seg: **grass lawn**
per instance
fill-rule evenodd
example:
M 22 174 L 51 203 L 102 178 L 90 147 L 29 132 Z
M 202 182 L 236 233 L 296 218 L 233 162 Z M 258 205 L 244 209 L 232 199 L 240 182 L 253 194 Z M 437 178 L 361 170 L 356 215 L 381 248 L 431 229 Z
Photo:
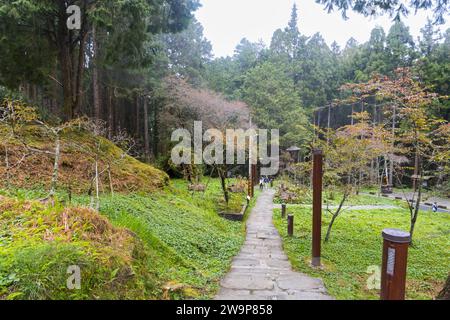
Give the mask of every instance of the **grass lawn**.
M 110 269 L 110 263 L 102 263 L 112 259 L 107 245 L 103 251 L 94 243 L 73 237 L 69 239 L 48 241 L 43 236 L 50 223 L 40 226 L 41 221 L 47 221 L 50 214 L 53 221 L 60 221 L 60 211 L 43 209 L 35 210 L 25 216 L 7 209 L 12 218 L 5 222 L 4 233 L 14 241 L 8 241 L 2 248 L 2 222 L 0 218 L 0 300 L 3 294 L 10 298 L 17 297 L 23 299 L 115 299 L 119 298 L 146 299 L 152 298 L 179 299 L 203 299 L 212 298 L 218 289 L 220 279 L 228 271 L 232 259 L 239 251 L 245 237 L 245 226 L 243 222 L 228 221 L 218 215 L 218 209 L 223 208 L 221 188 L 218 179 L 212 179 L 205 193 L 188 191 L 186 182 L 179 180 L 172 181 L 171 186 L 166 190 L 153 193 L 114 194 L 114 198 L 107 194 L 101 196 L 100 214 L 106 217 L 113 227 L 129 229 L 142 246 L 138 254 L 127 258 L 131 268 L 135 270 L 132 284 L 124 279 L 124 285 L 111 289 L 111 282 L 118 270 L 127 268 L 120 259 L 113 263 L 114 267 Z M 75 298 L 64 288 L 67 276 L 65 267 L 53 268 L 50 275 L 47 265 L 63 266 L 67 264 L 65 260 L 70 260 L 70 264 L 84 264 L 82 273 L 89 267 L 89 281 L 96 284 L 95 297 L 88 283 Z M 35 191 L 8 191 L 2 190 L 0 194 L 17 199 L 38 199 L 46 194 L 41 190 Z M 59 197 L 60 201 L 66 201 L 66 206 L 87 206 L 90 200 L 87 196 L 73 196 L 72 204 L 68 205 L 66 196 L 63 192 Z M 230 200 L 235 207 L 245 201 L 245 193 L 233 193 Z M 58 242 L 65 246 L 54 248 L 49 248 L 46 252 L 53 250 L 54 254 L 43 254 L 38 249 Z M 10 228 L 8 223 L 16 224 L 18 232 L 11 235 L 6 233 Z M 34 225 L 33 229 L 22 229 L 25 218 Z M 34 261 L 31 268 L 18 263 L 25 260 Z M 131 285 L 139 289 L 132 295 L 127 292 Z M 61 228 L 51 221 L 58 233 Z M 36 235 L 31 242 L 31 232 Z M 8 265 L 15 266 L 15 270 L 11 270 Z M 138 264 L 142 273 L 136 270 Z M 165 287 L 172 288 L 169 293 Z M 40 254 L 42 259 L 36 259 Z M 46 279 L 58 279 L 50 281 Z
M 274 222 L 283 239 L 285 250 L 292 264 L 295 269 L 313 276 L 322 278 L 330 294 L 338 299 L 379 299 L 379 291 L 367 289 L 367 282 L 371 274 L 368 267 L 381 265 L 382 247 L 381 231 L 385 228 L 396 228 L 409 230 L 409 211 L 400 208 L 395 210 L 346 211 L 337 219 L 333 228 L 330 241 L 322 245 L 322 262 L 324 266 L 323 270 L 312 269 L 309 265 L 309 261 L 311 253 L 311 208 L 292 207 L 287 210 L 294 215 L 294 237 L 287 237 L 287 222 L 280 217 L 280 210 L 274 210 Z M 406 295 L 408 299 L 433 299 L 442 288 L 450 270 L 450 215 L 442 213 L 420 212 L 414 236 L 414 246 L 409 248 Z M 324 212 L 322 230 L 323 239 L 331 216 Z

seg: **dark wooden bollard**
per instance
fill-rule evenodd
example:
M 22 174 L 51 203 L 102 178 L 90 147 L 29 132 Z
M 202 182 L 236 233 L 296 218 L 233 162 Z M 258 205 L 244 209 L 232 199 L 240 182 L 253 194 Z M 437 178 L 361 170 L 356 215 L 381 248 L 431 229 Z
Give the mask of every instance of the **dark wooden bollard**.
M 289 214 L 287 219 L 288 223 L 288 236 L 293 236 L 294 226 L 294 216 L 291 214 Z
M 281 216 L 283 218 L 287 217 L 286 216 L 286 204 L 283 203 L 282 205 Z
M 405 291 L 408 249 L 411 239 L 410 234 L 407 232 L 395 229 L 384 229 L 382 235 L 384 240 L 383 243 L 382 271 L 381 276 L 381 285 L 380 300 L 405 300 Z
M 323 155 L 322 151 L 318 149 L 313 151 L 313 210 L 312 233 L 312 256 L 311 265 L 317 267 L 321 265 L 320 259 L 321 257 L 321 227 L 322 205 L 322 195 Z
M 250 176 L 248 180 L 248 196 L 251 198 L 255 197 L 254 196 L 254 187 L 252 181 L 252 177 Z

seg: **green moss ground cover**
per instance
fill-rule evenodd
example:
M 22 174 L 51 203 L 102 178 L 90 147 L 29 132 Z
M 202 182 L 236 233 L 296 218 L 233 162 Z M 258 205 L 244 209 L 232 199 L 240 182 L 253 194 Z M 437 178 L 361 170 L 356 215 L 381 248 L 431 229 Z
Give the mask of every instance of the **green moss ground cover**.
M 175 181 L 164 190 L 150 194 L 140 193 L 107 195 L 101 196 L 100 215 L 82 207 L 89 203 L 88 196 L 74 196 L 70 205 L 64 193 L 60 194 L 60 200 L 65 203 L 66 209 L 61 205 L 51 207 L 35 202 L 30 202 L 24 199 L 36 199 L 46 194 L 41 190 L 1 191 L 7 198 L 3 198 L 0 217 L 0 297 L 4 299 L 148 299 L 211 298 L 217 291 L 220 279 L 228 270 L 233 256 L 237 254 L 244 240 L 245 230 L 243 222 L 231 222 L 218 216 L 217 211 L 221 195 L 219 181 L 212 179 L 205 194 L 188 192 L 184 181 Z M 82 265 L 82 290 L 74 291 L 66 289 L 67 265 Z M 70 238 L 65 230 L 64 213 L 69 207 L 75 220 L 69 220 Z M 232 201 L 237 203 L 245 201 L 245 194 L 232 194 Z M 86 219 L 76 219 L 81 212 L 86 212 Z M 103 231 L 98 231 L 105 223 L 109 227 Z M 99 227 L 98 220 L 103 221 Z
M 311 252 L 311 208 L 291 207 L 288 212 L 294 214 L 295 229 L 293 238 L 287 237 L 287 223 L 280 216 L 280 210 L 275 210 L 274 217 L 274 222 L 284 241 L 284 247 L 294 268 L 300 271 L 323 279 L 329 293 L 338 299 L 379 299 L 379 290 L 370 290 L 367 285 L 369 278 L 373 273 L 368 267 L 381 265 L 382 245 L 381 231 L 385 228 L 396 228 L 409 230 L 409 211 L 401 208 L 394 210 L 372 210 L 350 211 L 345 212 L 337 219 L 333 228 L 330 241 L 322 245 L 322 253 L 324 268 L 320 270 L 312 269 L 309 264 Z M 450 270 L 450 215 L 442 213 L 420 212 L 415 232 L 413 245 L 409 250 L 407 281 L 407 299 L 433 299 L 442 288 Z M 322 230 L 324 237 L 331 215 L 324 212 Z

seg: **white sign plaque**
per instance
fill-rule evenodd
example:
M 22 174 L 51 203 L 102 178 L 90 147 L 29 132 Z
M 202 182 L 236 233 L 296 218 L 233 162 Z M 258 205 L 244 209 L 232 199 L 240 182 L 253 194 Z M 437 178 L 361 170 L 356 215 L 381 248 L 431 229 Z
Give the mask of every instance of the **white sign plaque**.
M 388 275 L 393 276 L 394 274 L 395 256 L 395 249 L 393 248 L 388 248 L 387 265 L 387 271 L 386 271 Z

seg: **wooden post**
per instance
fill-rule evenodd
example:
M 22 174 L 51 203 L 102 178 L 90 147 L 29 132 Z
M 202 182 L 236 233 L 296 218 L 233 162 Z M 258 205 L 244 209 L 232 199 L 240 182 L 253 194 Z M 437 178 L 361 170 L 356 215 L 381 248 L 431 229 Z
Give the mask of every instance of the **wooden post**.
M 257 166 L 256 164 L 252 164 L 252 169 L 253 185 L 253 189 L 252 193 L 254 197 L 254 186 L 258 185 L 259 182 L 257 174 Z
M 382 271 L 381 276 L 381 283 L 380 300 L 405 300 L 405 291 L 406 277 L 408 248 L 411 240 L 410 233 L 395 229 L 386 229 L 382 231 L 383 243 Z
M 282 206 L 281 217 L 284 218 L 286 217 L 286 204 L 283 203 Z
M 288 236 L 292 237 L 293 236 L 294 222 L 294 216 L 291 214 L 289 214 L 288 217 L 288 227 L 287 225 L 288 231 Z
M 312 233 L 312 257 L 311 264 L 316 267 L 320 266 L 321 248 L 321 226 L 322 204 L 322 178 L 323 154 L 321 150 L 317 149 L 313 151 L 313 210 Z

